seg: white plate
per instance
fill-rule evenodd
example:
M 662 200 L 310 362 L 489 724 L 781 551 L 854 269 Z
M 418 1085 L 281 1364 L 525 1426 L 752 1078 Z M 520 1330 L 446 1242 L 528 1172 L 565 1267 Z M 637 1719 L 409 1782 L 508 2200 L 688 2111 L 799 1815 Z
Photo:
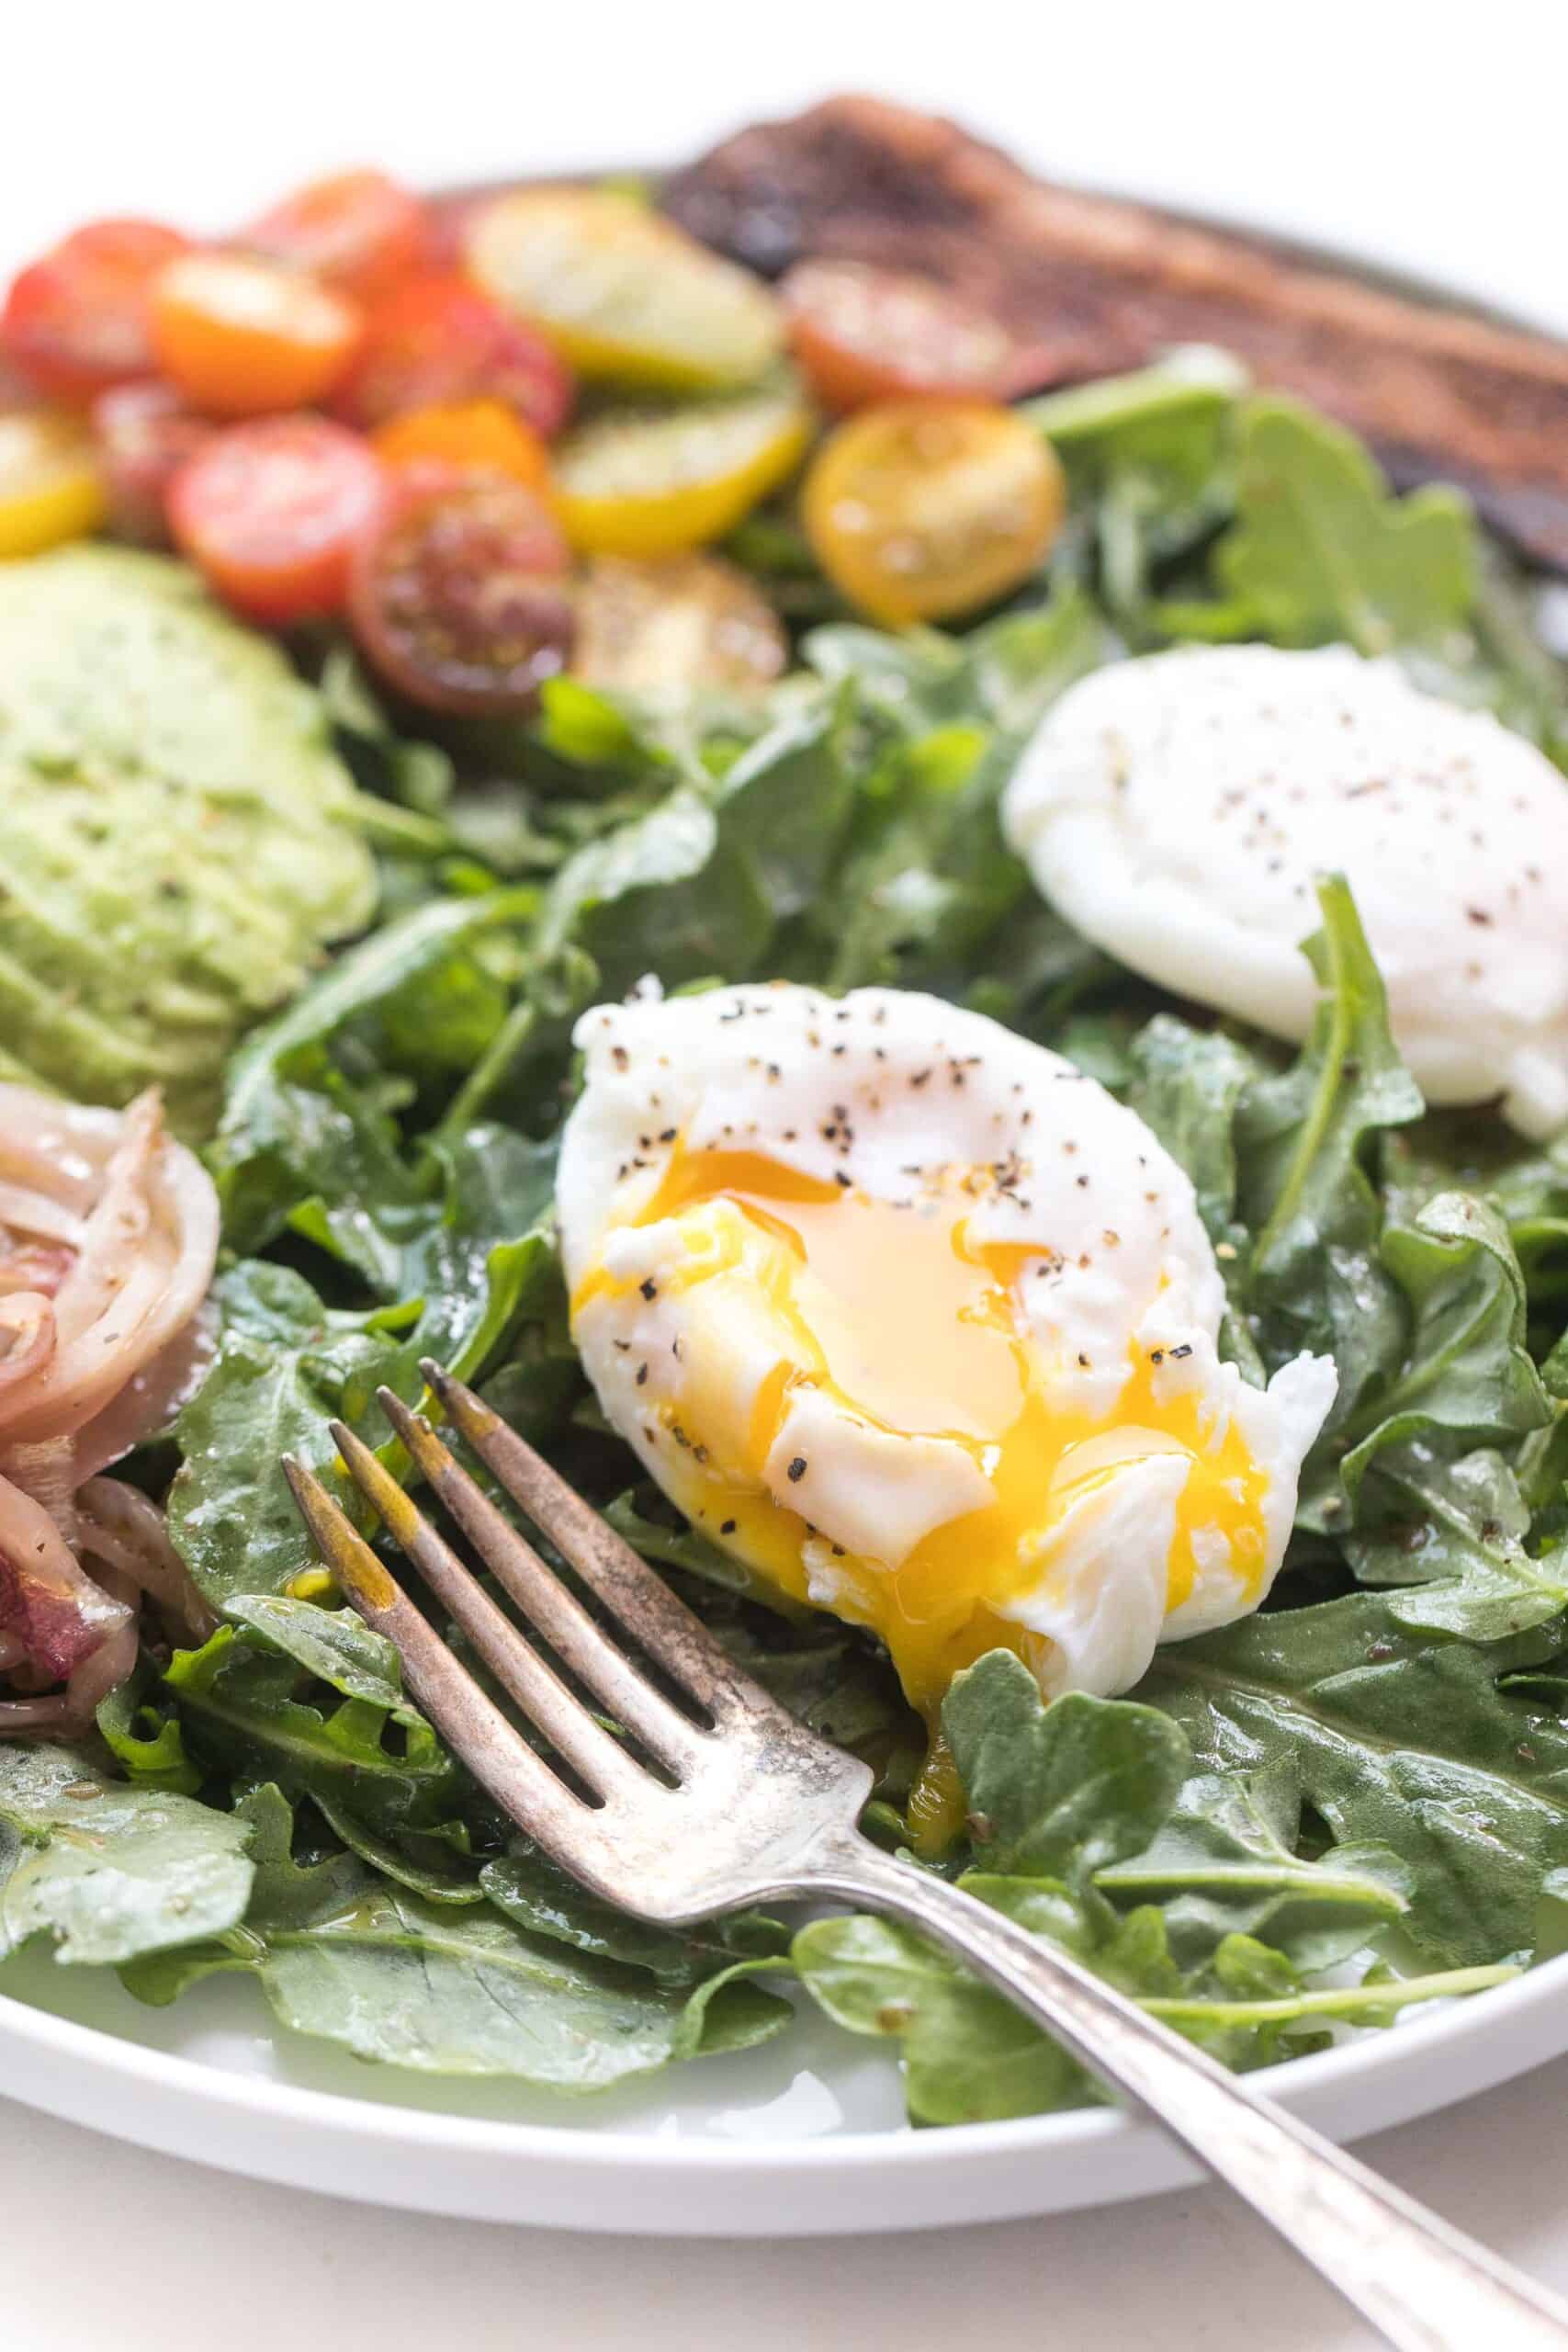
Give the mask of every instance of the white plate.
M 849 2039 L 813 2013 L 767 2049 L 698 2064 L 604 2098 L 561 2103 L 496 2083 L 469 2086 L 372 2067 L 276 2028 L 254 1984 L 209 1979 L 167 2012 L 141 2007 L 109 1977 L 28 1952 L 0 1972 L 0 2091 L 50 2113 L 161 2151 L 295 2187 L 434 2213 L 592 2231 L 703 2236 L 891 2231 L 1002 2219 L 1107 2202 L 1188 2183 L 1194 2170 L 1155 2130 L 1102 2109 L 1012 2122 L 913 2132 L 903 2126 L 896 2067 L 886 2047 Z M 1568 1959 L 1556 1960 L 1517 1982 L 1462 2003 L 1436 2004 L 1387 2030 L 1272 2071 L 1261 2080 L 1294 2111 L 1337 2139 L 1352 2139 L 1473 2095 L 1568 2050 Z

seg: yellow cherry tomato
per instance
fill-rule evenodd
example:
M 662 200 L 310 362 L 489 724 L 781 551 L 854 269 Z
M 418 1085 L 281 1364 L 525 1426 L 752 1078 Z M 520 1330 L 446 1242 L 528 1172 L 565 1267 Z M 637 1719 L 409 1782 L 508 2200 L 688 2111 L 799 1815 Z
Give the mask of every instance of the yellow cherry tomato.
M 556 506 L 570 542 L 585 553 L 655 557 L 682 553 L 721 537 L 797 466 L 811 435 L 811 413 L 793 391 L 772 391 L 669 409 L 606 413 L 570 433 L 555 450 Z
M 805 527 L 823 568 L 852 605 L 884 626 L 898 627 L 969 614 L 1018 587 L 1039 565 L 1058 533 L 1066 503 L 1062 467 L 1042 434 L 1013 411 L 985 401 L 914 399 L 865 409 L 830 435 L 808 472 L 802 499 Z
M 604 190 L 545 187 L 513 191 L 480 208 L 468 232 L 465 251 L 468 273 L 491 298 L 540 328 L 582 377 L 650 389 L 699 391 L 740 387 L 760 378 L 783 348 L 784 322 L 773 294 L 751 274 L 723 259 L 634 199 Z
M 104 520 L 105 497 L 88 432 L 77 419 L 42 409 L 0 413 L 0 560 L 28 556 L 90 533 Z

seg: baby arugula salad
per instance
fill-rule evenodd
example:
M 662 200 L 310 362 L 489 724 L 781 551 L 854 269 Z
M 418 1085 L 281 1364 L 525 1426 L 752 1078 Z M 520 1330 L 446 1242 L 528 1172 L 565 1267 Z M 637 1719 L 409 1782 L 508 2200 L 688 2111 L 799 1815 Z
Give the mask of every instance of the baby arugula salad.
M 224 247 L 104 223 L 17 280 L 0 339 L 24 389 L 0 424 L 0 1961 L 38 1939 L 163 2005 L 218 1972 L 254 1976 L 280 2026 L 397 2066 L 581 2092 L 787 2032 L 800 2003 L 891 2045 L 920 2124 L 1032 2114 L 1097 2096 L 1066 2055 L 916 1934 L 874 1917 L 726 1918 L 686 1935 L 642 1925 L 587 1895 L 496 1810 L 403 1692 L 396 1657 L 318 1564 L 279 1468 L 291 1452 L 349 1497 L 326 1424 L 337 1415 L 410 1477 L 375 1391 L 422 1400 L 421 1357 L 452 1367 L 552 1462 L 791 1710 L 875 1768 L 867 1833 L 956 1879 L 1241 2069 L 1506 1981 L 1568 1941 L 1568 675 L 1551 647 L 1557 589 L 1446 487 L 1397 491 L 1351 433 L 1207 346 L 1067 381 L 1010 322 L 906 273 L 807 256 L 781 283 L 696 243 L 633 189 L 520 190 L 440 218 L 369 173 L 299 198 Z

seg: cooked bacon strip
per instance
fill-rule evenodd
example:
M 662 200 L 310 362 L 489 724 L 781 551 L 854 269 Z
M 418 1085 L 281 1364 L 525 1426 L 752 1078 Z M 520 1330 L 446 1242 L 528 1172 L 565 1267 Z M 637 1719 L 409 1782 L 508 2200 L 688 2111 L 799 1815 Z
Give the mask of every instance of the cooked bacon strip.
M 1173 344 L 1222 344 L 1246 358 L 1261 380 L 1296 392 L 1369 438 L 1398 480 L 1438 475 L 1467 487 L 1486 516 L 1535 558 L 1568 569 L 1568 345 L 1379 289 L 1302 261 L 1264 241 L 1195 227 L 1151 209 L 1035 181 L 1004 155 L 947 121 L 864 97 L 829 99 L 792 120 L 744 130 L 667 184 L 665 208 L 694 235 L 771 274 L 806 254 L 826 254 L 921 271 L 953 283 L 1039 345 L 1043 382 L 1078 379 L 1141 365 Z

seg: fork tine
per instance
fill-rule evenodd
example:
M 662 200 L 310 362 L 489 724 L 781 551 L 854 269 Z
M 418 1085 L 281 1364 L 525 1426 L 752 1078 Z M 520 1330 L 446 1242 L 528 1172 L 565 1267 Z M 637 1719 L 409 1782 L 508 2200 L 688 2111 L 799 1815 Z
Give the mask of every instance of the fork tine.
M 639 1556 L 528 1444 L 466 1385 L 430 1359 L 419 1367 L 457 1430 L 529 1517 L 554 1543 L 649 1654 L 715 1714 L 778 1714 L 777 1705 L 759 1683 L 738 1668 L 706 1627 L 663 1583 Z
M 592 1858 L 593 1814 L 515 1732 L 406 1597 L 315 1476 L 293 1455 L 283 1456 L 284 1472 L 305 1525 L 339 1584 L 367 1623 L 391 1641 L 400 1656 L 412 1694 L 450 1747 L 508 1813 L 558 1859 L 581 1873 L 583 1860 Z
M 400 1547 L 514 1700 L 573 1769 L 603 1796 L 628 1793 L 641 1769 L 518 1632 L 376 1456 L 344 1423 L 333 1419 L 328 1427 L 353 1479 Z
M 529 1544 L 479 1489 L 427 1422 L 385 1387 L 378 1396 L 398 1435 L 432 1487 L 464 1529 L 496 1577 L 563 1661 L 638 1740 L 680 1774 L 696 1763 L 704 1736 L 643 1677 Z M 410 1512 L 415 1509 L 397 1488 L 400 1506 Z

